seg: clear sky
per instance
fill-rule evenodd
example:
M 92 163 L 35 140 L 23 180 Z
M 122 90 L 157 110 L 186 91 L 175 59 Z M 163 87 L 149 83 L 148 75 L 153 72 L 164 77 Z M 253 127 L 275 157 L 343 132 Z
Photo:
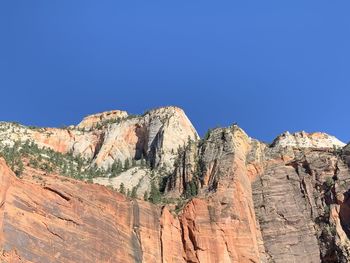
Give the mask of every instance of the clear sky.
M 296 0 L 260 1 L 208 1 L 202 0 L 180 1 L 54 0 L 1 0 L 0 5 L 0 120 L 12 121 L 41 126 L 58 126 L 78 123 L 81 118 L 88 114 L 113 109 L 123 109 L 136 114 L 156 106 L 175 105 L 183 108 L 201 134 L 211 127 L 229 125 L 235 121 L 251 136 L 268 142 L 284 131 L 324 131 L 334 135 L 346 142 L 350 140 L 349 102 L 350 94 L 350 1 Z

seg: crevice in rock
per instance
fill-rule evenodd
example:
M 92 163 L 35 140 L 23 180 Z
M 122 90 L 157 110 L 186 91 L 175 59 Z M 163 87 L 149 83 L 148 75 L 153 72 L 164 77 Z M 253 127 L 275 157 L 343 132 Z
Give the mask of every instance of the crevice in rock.
M 204 251 L 205 251 L 204 249 L 199 246 L 196 240 L 194 231 L 188 226 L 187 228 L 188 230 L 189 238 L 192 244 L 195 251 L 199 250 Z
M 100 134 L 100 139 L 99 137 L 98 143 L 97 143 L 95 148 L 94 151 L 92 158 L 92 160 L 95 160 L 99 153 L 102 147 L 105 140 L 105 131 Z
M 339 164 L 339 160 L 338 157 L 335 165 L 334 173 L 332 178 L 334 181 L 338 180 L 338 175 L 340 171 Z
M 219 160 L 215 159 L 211 171 L 209 179 L 209 184 L 208 182 L 209 187 L 209 191 L 215 191 L 217 189 L 219 177 L 218 179 L 218 161 Z
M 163 262 L 164 253 L 163 249 L 164 251 L 163 244 L 163 226 L 161 223 L 159 230 L 160 228 L 160 236 L 159 234 L 160 242 L 160 248 L 161 262 Z M 161 219 L 163 216 L 164 208 L 166 207 L 162 207 L 161 213 L 160 215 Z
M 137 260 L 137 262 L 142 262 L 143 260 L 143 252 L 141 239 L 140 232 L 140 223 L 139 208 L 138 203 L 135 199 L 132 204 L 133 222 L 132 232 L 133 232 L 132 240 L 132 244 L 134 248 L 134 255 Z
M 288 222 L 288 219 L 283 215 L 285 214 L 279 213 L 277 211 L 277 215 L 282 219 L 287 222 Z
M 163 143 L 164 133 L 163 129 L 160 129 L 155 136 L 151 144 L 150 143 L 149 151 L 147 156 L 147 160 L 149 163 L 152 169 L 156 168 L 160 162 L 162 155 L 160 151 L 163 147 Z
M 310 198 L 310 194 L 308 193 L 305 180 L 304 176 L 301 180 L 301 186 L 303 190 L 305 198 L 307 201 L 311 211 L 310 212 L 311 218 L 314 218 L 314 208 L 313 210 L 312 202 Z
M 145 126 L 142 126 L 138 124 L 135 127 L 135 133 L 137 137 L 137 140 L 135 148 L 136 148 L 134 158 L 135 160 L 139 160 L 146 157 L 147 153 L 146 145 L 147 137 L 146 130 Z
M 193 260 L 187 258 L 187 253 L 186 251 L 188 250 L 187 243 L 185 238 L 185 234 L 183 222 L 180 219 L 181 235 L 182 242 L 184 253 L 185 251 L 186 258 L 184 258 L 185 261 L 189 263 L 197 263 L 199 262 L 197 254 L 195 250 L 193 251 L 195 255 L 195 256 L 197 259 L 197 261 L 193 261 Z
M 301 174 L 300 169 L 301 168 L 303 168 L 305 173 L 311 176 L 313 175 L 311 167 L 310 169 L 310 165 L 305 159 L 303 160 L 297 160 L 287 163 L 286 162 L 286 166 L 290 166 L 294 168 L 296 173 L 299 175 Z
M 75 225 L 80 226 L 80 223 L 77 222 L 71 219 L 63 218 L 65 217 L 55 216 L 59 219 L 67 222 L 73 223 Z
M 183 174 L 179 175 L 182 177 L 182 182 L 183 192 L 187 191 L 186 190 L 186 149 L 185 149 L 181 157 L 181 161 L 182 163 L 180 164 L 182 169 L 181 173 Z
M 186 253 L 186 243 L 184 235 L 184 230 L 182 221 L 180 220 L 180 227 L 181 239 L 184 253 L 185 251 Z M 184 261 L 185 259 L 187 262 L 187 258 L 184 257 Z M 185 252 L 184 254 L 186 254 Z
M 59 196 L 63 199 L 69 202 L 71 199 L 67 196 L 61 192 L 50 187 L 46 186 L 45 185 L 44 189 L 52 192 Z
M 229 248 L 227 240 L 225 236 L 225 232 L 215 221 L 215 224 L 217 227 L 222 233 L 222 237 L 224 241 L 226 247 L 226 251 L 227 251 L 229 255 L 232 260 L 232 262 L 234 258 Z M 256 261 L 251 261 L 254 262 Z
M 62 236 L 55 232 L 50 229 L 46 223 L 42 222 L 45 226 L 48 231 L 48 232 L 57 237 L 63 241 L 64 240 Z

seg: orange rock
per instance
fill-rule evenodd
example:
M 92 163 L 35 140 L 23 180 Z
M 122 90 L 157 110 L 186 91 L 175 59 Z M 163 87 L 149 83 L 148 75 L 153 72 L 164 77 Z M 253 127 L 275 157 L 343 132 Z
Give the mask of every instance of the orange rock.
M 236 125 L 213 130 L 207 139 L 184 147 L 189 141 L 197 139 L 197 134 L 182 110 L 175 107 L 166 107 L 153 110 L 141 116 L 128 118 L 125 112 L 114 111 L 90 116 L 84 119 L 79 126 L 87 131 L 56 129 L 29 130 L 17 125 L 15 132 L 1 133 L 3 140 L 11 141 L 32 139 L 40 145 L 61 152 L 69 151 L 91 157 L 90 161 L 104 168 L 117 159 L 129 158 L 146 154 L 154 167 L 165 165 L 172 173 L 167 185 L 166 197 L 180 198 L 184 193 L 188 198 L 189 183 L 196 183 L 198 194 L 195 198 L 189 199 L 180 213 L 175 215 L 176 199 L 172 204 L 161 207 L 139 200 L 132 200 L 103 186 L 95 185 L 26 167 L 22 178 L 18 179 L 1 158 L 0 163 L 0 260 L 7 262 L 163 262 L 171 263 L 182 262 L 304 262 L 346 262 L 350 259 L 348 235 L 350 231 L 349 164 L 346 158 L 339 158 L 339 151 L 335 152 L 333 148 L 344 146 L 335 137 L 320 133 L 309 134 L 304 132 L 292 134 L 286 133 L 278 137 L 271 146 L 252 139 Z M 98 122 L 121 117 L 122 121 L 96 130 L 89 130 Z M 184 148 L 183 152 L 177 157 L 177 148 Z M 172 166 L 179 156 L 177 164 Z
M 52 175 L 47 175 L 38 180 L 32 169 L 25 180 L 17 179 L 2 160 L 0 160 L 1 203 L 0 218 L 0 234 L 1 246 L 7 254 L 15 249 L 20 258 L 26 262 L 117 262 L 156 262 L 161 256 L 160 241 L 159 210 L 153 205 L 140 201 L 130 201 L 123 196 L 102 186 L 90 184 Z

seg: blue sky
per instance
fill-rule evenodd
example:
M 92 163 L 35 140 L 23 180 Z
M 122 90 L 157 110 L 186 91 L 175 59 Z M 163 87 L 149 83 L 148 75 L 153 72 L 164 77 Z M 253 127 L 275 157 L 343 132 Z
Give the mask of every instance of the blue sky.
M 251 136 L 268 142 L 279 134 L 287 130 L 325 131 L 347 142 L 350 138 L 349 104 L 350 94 L 350 31 L 349 1 L 152 1 L 89 1 L 5 0 L 0 2 L 0 86 L 1 90 L 0 119 L 42 126 L 59 126 L 77 123 L 84 115 L 111 109 L 123 109 L 133 113 L 141 113 L 149 108 L 166 105 L 176 105 L 183 108 L 201 134 L 211 127 L 229 125 L 235 121 Z

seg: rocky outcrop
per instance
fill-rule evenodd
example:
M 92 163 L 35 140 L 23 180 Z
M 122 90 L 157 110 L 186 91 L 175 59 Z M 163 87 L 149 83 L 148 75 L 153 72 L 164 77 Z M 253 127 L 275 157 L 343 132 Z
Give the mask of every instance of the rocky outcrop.
M 350 143 L 346 145 L 343 149 L 343 154 L 344 160 L 350 168 Z
M 93 182 L 98 184 L 103 185 L 114 188 L 114 189 L 118 190 L 123 183 L 126 192 L 131 192 L 133 188 L 136 188 L 136 196 L 142 199 L 146 191 L 148 194 L 151 190 L 151 171 L 149 168 L 135 167 L 121 173 L 115 177 L 98 177 L 93 179 Z
M 177 159 L 174 165 L 174 170 L 168 179 L 166 187 L 167 195 L 174 197 L 178 197 L 184 194 L 188 191 L 191 191 L 190 187 L 191 187 L 190 183 L 192 182 L 196 184 L 197 187 L 200 182 L 199 181 L 198 175 L 200 171 L 199 156 L 198 146 L 196 143 L 190 142 L 183 148 L 179 150 Z
M 168 190 L 170 195 L 185 193 L 190 181 L 195 179 L 200 187 L 200 196 L 207 197 L 202 199 L 194 199 L 184 208 L 181 220 L 187 239 L 185 239 L 185 249 L 187 257 L 192 262 L 259 262 L 264 261 L 264 249 L 258 223 L 255 217 L 250 177 L 246 164 L 248 155 L 252 150 L 253 140 L 246 135 L 237 125 L 223 129 L 217 129 L 211 132 L 208 138 L 198 144 L 198 149 L 194 151 L 194 147 L 187 147 L 181 155 L 181 163 L 177 164 L 182 169 L 176 169 L 174 174 L 169 178 Z M 196 165 L 199 166 L 196 177 L 193 176 Z M 193 160 L 197 160 L 198 164 L 189 164 Z M 199 156 L 193 157 L 193 152 Z
M 155 109 L 148 112 L 141 116 L 129 116 L 125 111 L 113 111 L 92 115 L 85 118 L 79 125 L 61 129 L 49 128 L 35 128 L 22 126 L 17 124 L 5 123 L 0 123 L 0 143 L 3 145 L 12 145 L 19 140 L 23 142 L 28 140 L 35 143 L 40 147 L 46 147 L 62 153 L 73 152 L 74 155 L 79 155 L 88 159 L 99 167 L 106 169 L 110 166 L 117 160 L 123 162 L 127 159 L 131 160 L 133 159 L 137 160 L 144 158 L 149 162 L 152 167 L 164 166 L 167 170 L 172 170 L 178 148 L 184 145 L 190 140 L 198 140 L 198 134 L 182 109 L 175 107 L 162 107 L 164 108 Z
M 345 260 L 347 248 L 340 249 L 340 245 L 334 245 L 338 242 L 348 246 L 343 232 L 350 219 L 347 208 L 344 204 L 340 205 L 336 198 L 344 199 L 349 188 L 350 173 L 337 149 L 345 145 L 333 137 L 322 133 L 308 134 L 304 132 L 293 134 L 284 134 L 278 137 L 271 146 L 266 145 L 250 138 L 236 126 L 226 129 L 215 129 L 204 142 L 199 143 L 195 149 L 189 147 L 181 153 L 180 163 L 168 182 L 168 189 L 170 196 L 185 194 L 186 187 L 195 173 L 193 160 L 197 161 L 201 170 L 199 174 L 200 196 L 210 196 L 205 203 L 209 206 L 213 199 L 222 200 L 211 206 L 213 213 L 222 215 L 222 212 L 216 213 L 221 203 L 226 204 L 238 222 L 243 222 L 251 228 L 240 229 L 241 236 L 250 237 L 249 243 L 251 247 L 255 247 L 256 262 L 295 262 L 302 260 L 309 262 L 328 262 Z M 338 235 L 343 237 L 342 242 L 328 229 L 333 229 L 335 225 L 330 218 L 329 210 L 338 211 Z M 243 257 L 239 259 L 229 259 L 233 262 L 242 262 L 247 255 L 247 251 L 241 250 Z M 239 245 L 247 243 L 236 240 L 230 250 L 235 251 Z M 344 157 L 347 151 L 344 147 Z M 242 206 L 245 201 L 246 207 Z M 231 238 L 235 235 L 230 233 Z
M 152 167 L 164 166 L 168 169 L 172 169 L 176 157 L 177 149 L 187 143 L 188 140 L 197 140 L 198 136 L 190 121 L 181 109 L 174 107 L 166 107 L 157 109 L 150 111 L 139 117 L 134 117 L 109 126 L 105 130 L 101 148 L 96 155 L 94 161 L 98 166 L 107 167 L 115 160 L 119 160 L 123 161 L 128 158 L 137 160 L 143 157 L 147 159 Z
M 287 147 L 308 148 L 326 148 L 339 147 L 343 147 L 346 145 L 336 138 L 325 133 L 318 132 L 314 133 L 307 133 L 303 131 L 292 134 L 286 132 L 276 138 L 273 143 L 273 146 L 278 147 Z
M 282 160 L 281 164 L 277 162 L 266 167 L 263 174 L 253 183 L 254 201 L 257 215 L 260 224 L 264 242 L 265 249 L 269 259 L 274 262 L 295 262 L 299 260 L 304 260 L 304 262 L 320 262 L 320 253 L 315 229 L 315 225 L 313 221 L 319 215 L 316 214 L 316 206 L 313 193 L 312 179 L 302 166 L 285 165 Z
M 96 114 L 90 115 L 84 118 L 77 126 L 77 128 L 89 130 L 90 129 L 96 128 L 99 124 L 107 122 L 116 122 L 128 117 L 128 113 L 125 111 L 113 110 L 115 111 L 109 111 Z
M 5 123 L 0 124 L 0 143 L 4 145 L 19 141 L 32 140 L 42 147 L 48 147 L 59 152 L 71 152 L 87 157 L 89 163 L 101 168 L 107 168 L 117 160 L 147 160 L 148 165 L 136 166 L 122 172 L 113 178 L 94 178 L 93 182 L 118 187 L 122 183 L 129 189 L 142 185 L 137 191 L 138 199 L 130 199 L 104 186 L 75 180 L 28 166 L 29 161 L 24 158 L 25 169 L 20 179 L 6 165 L 4 160 L 0 159 L 0 259 L 6 262 L 200 262 L 349 262 L 350 258 L 350 152 L 349 147 L 334 137 L 323 133 L 285 133 L 277 137 L 270 146 L 251 138 L 237 125 L 212 130 L 204 139 L 199 140 L 196 131 L 181 109 L 174 107 L 165 107 L 150 111 L 141 116 L 129 116 L 126 112 L 116 111 L 89 116 L 77 126 L 66 129 L 30 129 L 20 125 Z M 165 182 L 164 202 L 156 205 L 140 200 L 145 192 L 150 192 L 153 184 L 160 180 Z
M 340 227 L 336 230 L 335 223 L 330 214 L 334 216 L 336 210 L 341 211 L 341 203 L 349 188 L 350 173 L 342 158 L 335 151 L 330 144 L 328 148 L 310 148 L 304 149 L 287 147 L 282 150 L 274 147 L 270 148 L 266 152 L 267 162 L 263 173 L 253 184 L 254 201 L 257 215 L 259 219 L 266 251 L 271 260 L 278 262 L 294 262 L 307 259 L 307 262 L 319 262 L 320 258 L 324 262 L 347 262 L 348 258 L 344 252 L 339 252 L 339 246 L 335 245 L 339 236 L 343 235 Z M 348 220 L 343 215 L 343 228 Z

